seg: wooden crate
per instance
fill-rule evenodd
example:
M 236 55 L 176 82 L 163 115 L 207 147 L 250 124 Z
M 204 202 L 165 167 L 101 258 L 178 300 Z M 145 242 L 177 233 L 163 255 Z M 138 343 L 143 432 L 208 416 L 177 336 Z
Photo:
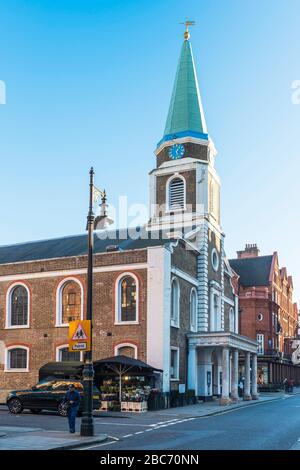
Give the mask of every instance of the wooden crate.
M 103 411 L 108 411 L 109 407 L 109 402 L 107 401 L 101 401 L 101 403 L 100 410 Z
M 132 412 L 144 412 L 148 411 L 147 402 L 128 402 L 128 407 L 127 411 Z
M 103 411 L 108 411 L 113 407 L 115 402 L 113 401 L 104 401 L 106 400 L 102 401 L 101 402 L 100 410 Z

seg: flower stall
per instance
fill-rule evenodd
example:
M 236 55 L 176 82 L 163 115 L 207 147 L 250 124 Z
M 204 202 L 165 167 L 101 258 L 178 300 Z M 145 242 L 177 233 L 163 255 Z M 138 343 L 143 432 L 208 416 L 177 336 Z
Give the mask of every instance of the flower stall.
M 141 361 L 124 356 L 116 356 L 111 358 L 106 359 L 94 362 L 95 374 L 95 380 L 97 377 L 98 384 L 101 394 L 101 411 L 107 411 L 144 412 L 148 410 L 147 401 L 154 386 L 154 372 L 162 372 L 154 368 Z

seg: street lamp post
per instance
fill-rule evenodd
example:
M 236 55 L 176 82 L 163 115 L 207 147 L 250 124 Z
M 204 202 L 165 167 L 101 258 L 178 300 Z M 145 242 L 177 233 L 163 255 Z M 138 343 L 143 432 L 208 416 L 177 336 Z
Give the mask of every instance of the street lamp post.
M 93 405 L 93 384 L 94 372 L 92 358 L 92 331 L 93 289 L 93 264 L 94 220 L 93 205 L 94 171 L 91 167 L 90 174 L 90 179 L 89 210 L 87 218 L 88 240 L 88 258 L 87 281 L 87 310 L 86 319 L 91 321 L 91 342 L 90 351 L 86 351 L 85 355 L 83 373 L 84 399 L 83 413 L 81 423 L 81 436 L 94 436 Z

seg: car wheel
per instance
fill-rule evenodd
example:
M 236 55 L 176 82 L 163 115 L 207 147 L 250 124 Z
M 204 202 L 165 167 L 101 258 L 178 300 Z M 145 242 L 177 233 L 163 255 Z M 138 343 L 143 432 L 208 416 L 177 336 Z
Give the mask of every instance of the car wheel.
M 58 414 L 63 417 L 66 417 L 67 415 L 67 409 L 66 405 L 62 402 L 60 404 L 59 402 L 58 409 Z
M 38 414 L 43 410 L 39 409 L 30 409 L 30 412 L 34 414 Z
M 18 414 L 22 413 L 23 409 L 23 407 L 20 400 L 17 398 L 12 398 L 8 403 L 8 408 L 10 412 L 10 413 L 14 414 Z

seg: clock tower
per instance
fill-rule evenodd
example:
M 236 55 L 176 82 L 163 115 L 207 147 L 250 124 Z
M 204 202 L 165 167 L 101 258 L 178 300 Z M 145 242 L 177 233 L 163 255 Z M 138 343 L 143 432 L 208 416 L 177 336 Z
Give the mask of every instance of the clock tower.
M 153 231 L 161 230 L 164 237 L 185 238 L 199 251 L 198 264 L 198 278 L 199 282 L 198 297 L 198 331 L 221 330 L 224 326 L 223 303 L 224 279 L 224 265 L 223 234 L 220 223 L 220 180 L 215 169 L 216 148 L 208 132 L 199 89 L 189 32 L 186 30 L 177 69 L 163 137 L 158 143 L 155 151 L 156 159 L 156 168 L 150 172 L 150 218 L 147 229 Z

